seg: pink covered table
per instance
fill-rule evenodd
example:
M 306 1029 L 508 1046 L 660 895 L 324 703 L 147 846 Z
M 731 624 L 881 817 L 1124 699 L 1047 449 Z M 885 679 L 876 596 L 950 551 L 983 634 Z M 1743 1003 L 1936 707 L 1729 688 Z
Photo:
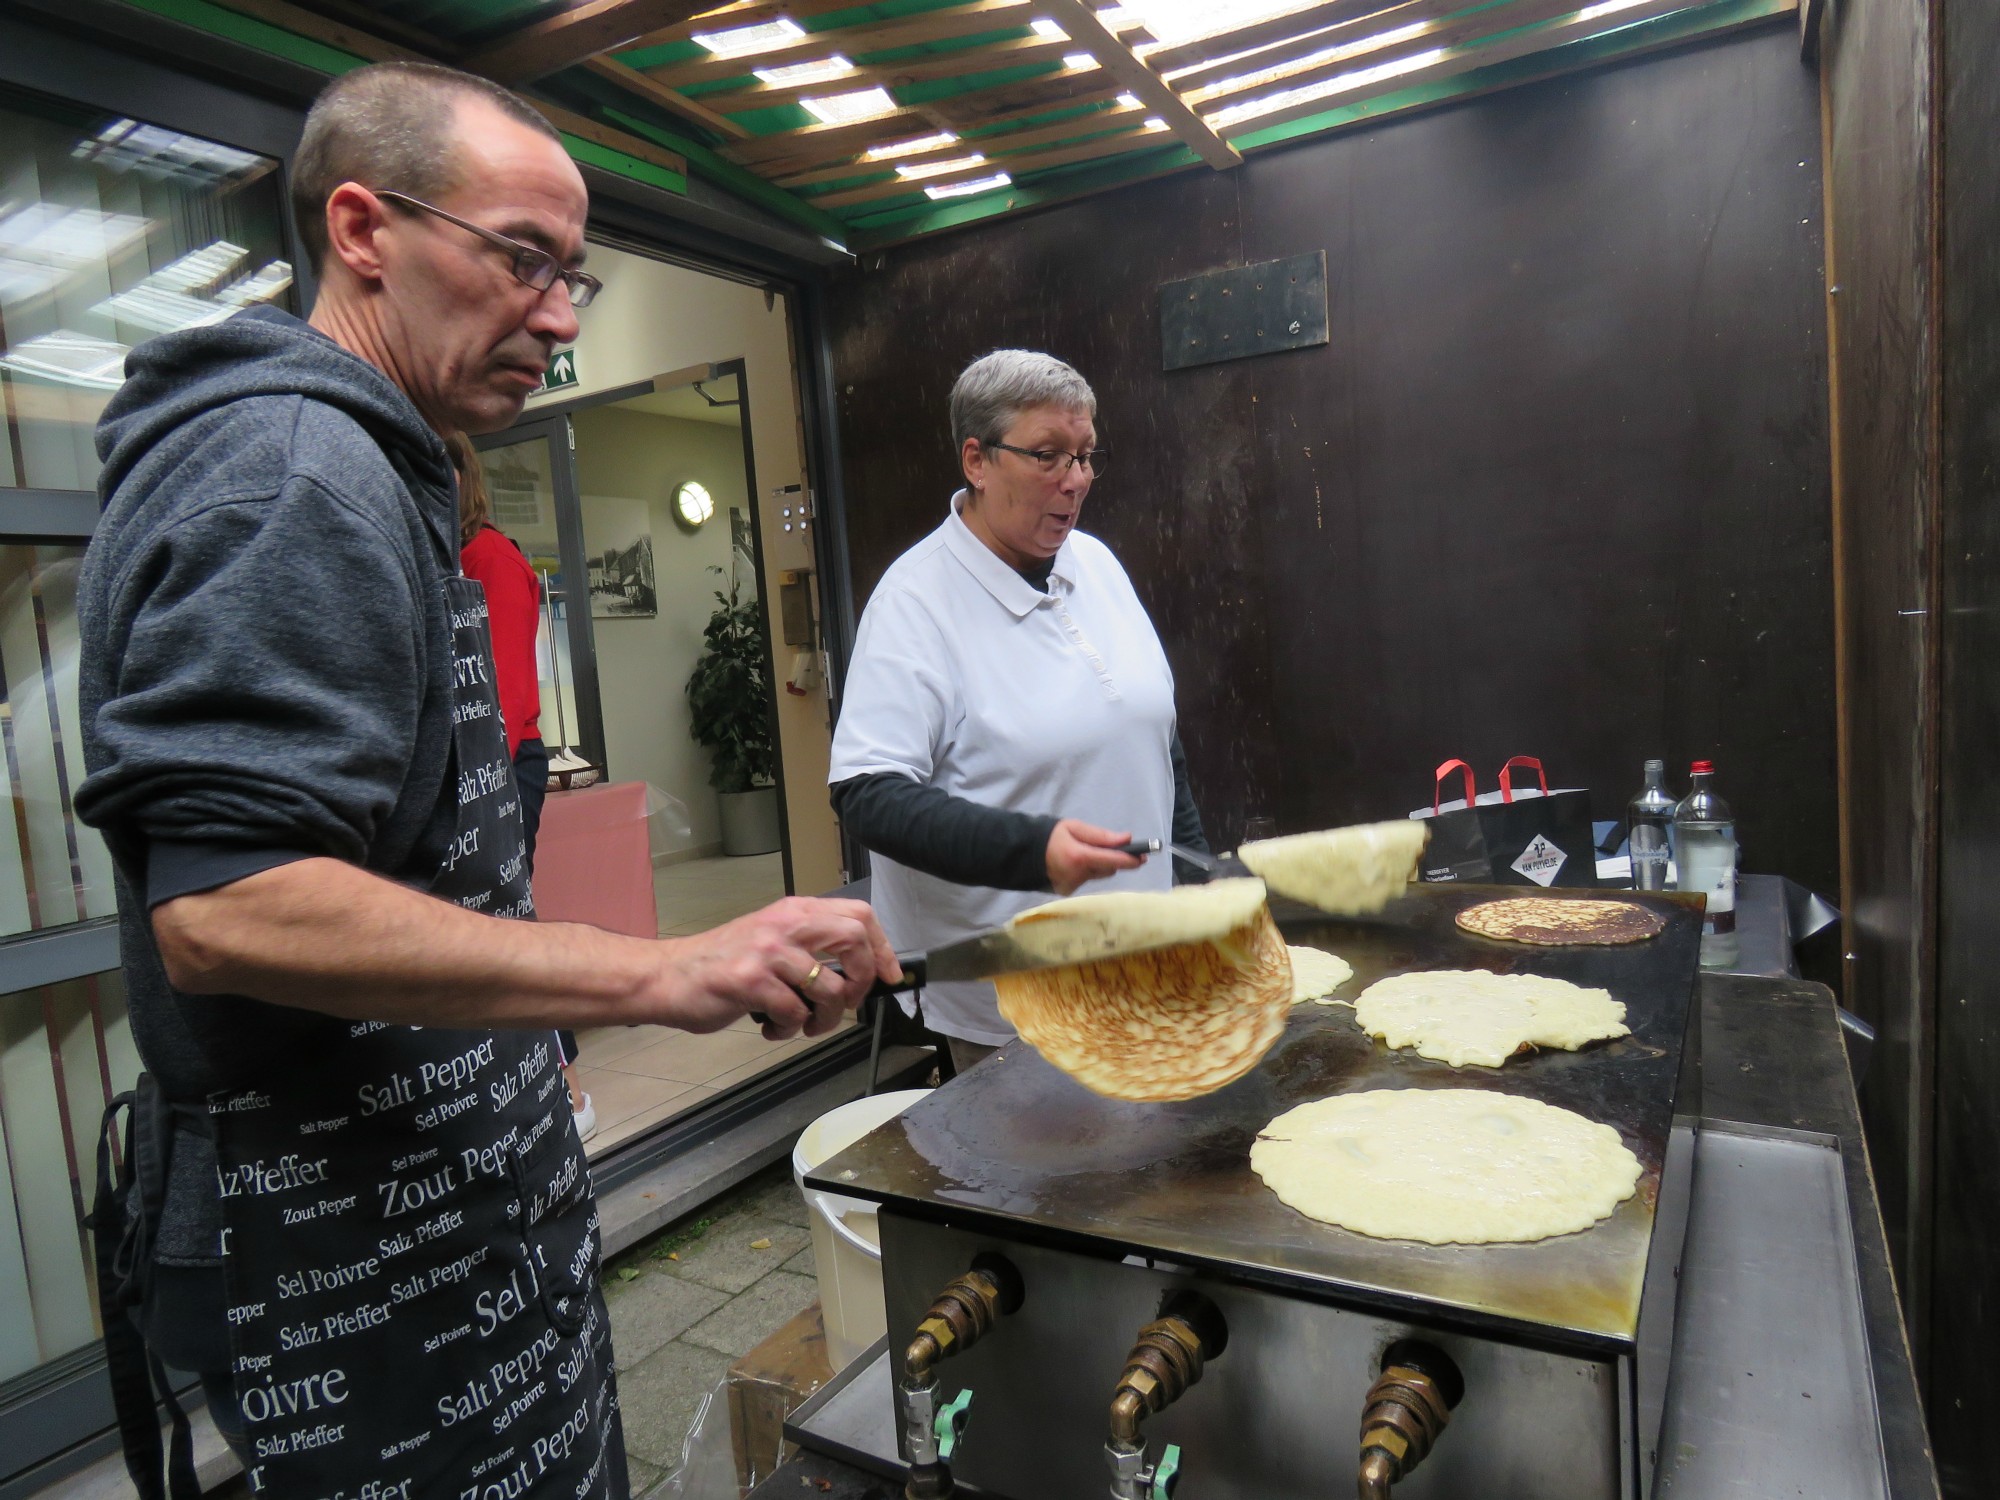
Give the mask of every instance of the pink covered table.
M 609 783 L 571 791 L 553 791 L 547 796 L 537 841 L 533 877 L 533 896 L 541 920 L 581 922 L 628 935 L 657 938 L 658 922 L 651 860 L 645 782 Z

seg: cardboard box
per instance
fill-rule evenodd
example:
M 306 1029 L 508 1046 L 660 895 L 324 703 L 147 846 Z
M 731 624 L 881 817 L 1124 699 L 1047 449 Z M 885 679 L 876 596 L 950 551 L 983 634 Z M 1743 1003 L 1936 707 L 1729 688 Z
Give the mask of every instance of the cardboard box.
M 828 1360 L 820 1305 L 816 1301 L 750 1352 L 729 1366 L 726 1387 L 732 1440 L 740 1489 L 745 1495 L 789 1457 L 795 1446 L 784 1442 L 783 1425 L 788 1415 L 833 1376 Z

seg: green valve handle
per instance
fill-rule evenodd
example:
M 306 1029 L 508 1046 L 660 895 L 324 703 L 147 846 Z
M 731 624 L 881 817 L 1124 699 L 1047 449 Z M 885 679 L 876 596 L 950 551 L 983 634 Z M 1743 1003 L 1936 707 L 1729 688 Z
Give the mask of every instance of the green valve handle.
M 973 1399 L 973 1391 L 968 1388 L 963 1390 L 938 1412 L 933 1426 L 938 1445 L 938 1458 L 944 1462 L 950 1462 L 967 1420 L 967 1410 Z
M 1166 1448 L 1154 1471 L 1151 1489 L 1151 1500 L 1171 1500 L 1178 1481 L 1181 1451 L 1177 1444 L 1170 1444 Z

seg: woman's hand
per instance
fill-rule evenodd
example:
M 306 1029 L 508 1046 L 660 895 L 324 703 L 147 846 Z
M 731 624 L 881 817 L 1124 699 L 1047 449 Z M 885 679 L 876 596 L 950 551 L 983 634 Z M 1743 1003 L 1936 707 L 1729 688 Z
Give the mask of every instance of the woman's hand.
M 1113 832 L 1073 819 L 1059 820 L 1048 842 L 1045 859 L 1050 886 L 1060 895 L 1067 896 L 1088 881 L 1137 867 L 1144 863 L 1144 857 L 1125 853 L 1123 847 L 1133 840 L 1129 833 Z

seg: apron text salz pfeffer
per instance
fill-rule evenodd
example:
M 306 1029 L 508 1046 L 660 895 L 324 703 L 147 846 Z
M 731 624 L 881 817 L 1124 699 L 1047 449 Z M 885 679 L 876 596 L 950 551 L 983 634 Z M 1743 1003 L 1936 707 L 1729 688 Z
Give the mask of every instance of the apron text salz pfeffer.
M 210 1097 L 222 1208 L 232 1363 L 254 1490 L 302 1500 L 514 1500 L 523 1496 L 623 1500 L 627 1486 L 606 1308 L 598 1289 L 599 1231 L 591 1184 L 550 1032 L 441 1030 L 316 1016 L 317 1037 L 295 1056 L 272 1058 L 265 1083 Z M 446 580 L 453 627 L 456 830 L 430 894 L 500 918 L 533 918 L 521 816 L 494 684 L 483 588 L 469 579 Z

